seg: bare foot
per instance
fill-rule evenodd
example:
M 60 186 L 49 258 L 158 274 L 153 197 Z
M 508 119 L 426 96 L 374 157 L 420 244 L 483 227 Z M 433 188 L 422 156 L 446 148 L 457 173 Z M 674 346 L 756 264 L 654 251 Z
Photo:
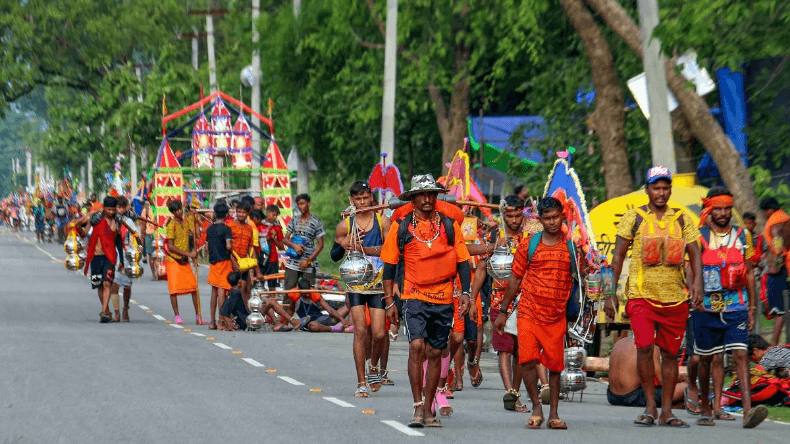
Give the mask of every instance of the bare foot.
M 130 322 L 128 310 L 128 307 L 127 307 L 123 309 L 122 323 L 123 322 Z
M 217 330 L 218 328 L 216 321 L 212 320 L 209 325 L 209 330 Z
M 119 311 L 115 311 L 115 315 L 113 319 L 113 322 L 120 322 L 121 318 L 120 312 Z

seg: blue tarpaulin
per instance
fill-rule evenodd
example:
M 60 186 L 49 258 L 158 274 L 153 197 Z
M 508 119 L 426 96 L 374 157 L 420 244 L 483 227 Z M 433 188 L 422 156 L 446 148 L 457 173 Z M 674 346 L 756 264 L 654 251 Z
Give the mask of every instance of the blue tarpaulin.
M 481 137 L 484 142 L 482 157 L 484 166 L 489 166 L 507 172 L 507 163 L 514 155 L 521 159 L 525 166 L 532 166 L 545 160 L 538 150 L 530 146 L 532 141 L 543 139 L 541 128 L 545 122 L 542 116 L 521 116 L 499 116 L 469 117 L 469 133 L 471 146 L 476 151 L 481 149 Z M 524 135 L 514 151 L 509 143 L 512 134 L 520 125 L 525 125 Z

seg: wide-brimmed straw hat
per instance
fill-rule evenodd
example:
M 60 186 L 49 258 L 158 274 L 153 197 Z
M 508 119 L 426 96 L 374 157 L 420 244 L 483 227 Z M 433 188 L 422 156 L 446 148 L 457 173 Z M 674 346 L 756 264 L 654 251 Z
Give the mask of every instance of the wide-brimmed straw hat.
M 398 199 L 404 201 L 410 200 L 413 195 L 425 192 L 429 192 L 446 193 L 450 191 L 448 190 L 437 183 L 431 174 L 427 174 L 423 175 L 417 175 L 412 177 L 412 188 L 399 196 Z

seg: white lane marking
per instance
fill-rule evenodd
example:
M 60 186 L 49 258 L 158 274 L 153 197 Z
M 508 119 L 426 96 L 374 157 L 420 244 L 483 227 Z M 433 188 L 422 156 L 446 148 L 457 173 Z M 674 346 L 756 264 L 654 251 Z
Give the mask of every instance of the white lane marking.
M 133 300 L 130 299 L 130 303 L 135 304 L 137 304 L 137 301 Z
M 278 376 L 278 378 L 293 385 L 299 386 L 303 386 L 305 384 L 292 378 L 285 376 Z
M 225 344 L 217 342 L 216 342 L 212 344 L 222 349 L 228 350 L 232 350 L 232 347 L 228 346 Z
M 382 420 L 381 422 L 409 436 L 426 436 L 420 432 L 410 428 L 405 425 L 393 420 Z
M 149 310 L 149 307 L 148 307 L 144 305 L 139 305 L 138 303 L 138 307 L 143 310 Z
M 781 421 L 777 421 L 773 420 L 771 421 L 778 424 L 789 425 L 790 425 L 790 423 Z
M 168 324 L 172 327 L 180 329 L 183 329 L 184 327 L 183 325 L 175 324 Z
M 195 332 L 191 332 L 191 334 L 199 337 L 205 337 L 206 335 L 201 333 Z
M 355 407 L 354 405 L 334 397 L 324 397 L 322 398 L 341 407 L 347 408 L 351 408 Z
M 266 366 L 262 364 L 254 359 L 250 358 L 242 358 L 242 360 L 255 367 L 264 367 Z
M 163 317 L 157 314 L 153 314 L 155 315 L 151 315 L 156 319 L 162 321 L 163 321 L 167 320 Z

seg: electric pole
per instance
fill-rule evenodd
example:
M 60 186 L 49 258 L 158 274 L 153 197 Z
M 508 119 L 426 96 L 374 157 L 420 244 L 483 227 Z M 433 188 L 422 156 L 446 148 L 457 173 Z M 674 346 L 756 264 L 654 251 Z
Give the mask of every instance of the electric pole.
M 257 27 L 260 10 L 260 0 L 252 0 L 252 43 L 253 47 L 252 58 L 252 65 L 253 75 L 251 105 L 252 110 L 256 113 L 260 114 L 260 98 L 261 94 L 260 87 L 260 66 L 259 39 L 259 33 Z M 259 131 L 252 129 L 252 159 L 261 156 L 260 135 Z M 253 170 L 251 174 L 251 189 L 260 189 L 261 179 L 261 172 Z M 260 120 L 254 113 L 250 118 L 254 127 L 261 128 Z M 261 167 L 256 161 L 252 167 Z
M 673 174 L 677 172 L 674 144 L 668 106 L 668 97 L 665 70 L 660 41 L 652 38 L 653 29 L 658 25 L 659 20 L 657 0 L 638 0 L 638 7 L 644 57 L 643 64 L 646 77 L 649 108 L 649 124 L 653 164 L 666 166 Z
M 398 0 L 387 0 L 386 32 L 385 45 L 384 86 L 382 118 L 381 153 L 389 163 L 394 163 L 394 124 L 396 84 L 397 48 L 397 24 L 398 4 Z

